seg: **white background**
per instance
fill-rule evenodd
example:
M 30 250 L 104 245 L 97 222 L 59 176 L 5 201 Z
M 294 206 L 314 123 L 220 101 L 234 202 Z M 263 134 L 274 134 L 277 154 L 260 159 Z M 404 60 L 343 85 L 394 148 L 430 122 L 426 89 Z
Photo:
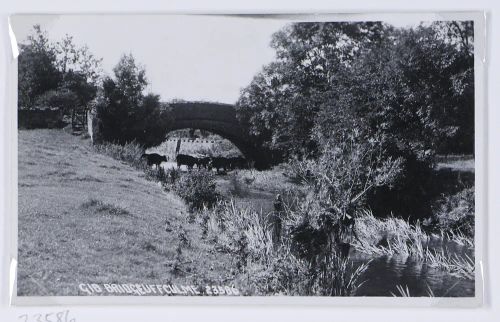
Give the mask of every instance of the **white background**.
M 24 321 L 18 317 L 23 314 L 43 314 L 68 309 L 75 322 L 120 321 L 265 321 L 372 321 L 438 322 L 453 321 L 498 321 L 500 317 L 500 280 L 497 274 L 500 260 L 495 246 L 500 244 L 499 209 L 499 170 L 495 165 L 500 164 L 496 143 L 500 136 L 497 122 L 499 118 L 498 106 L 500 41 L 500 2 L 492 0 L 420 0 L 416 1 L 364 0 L 337 1 L 303 0 L 249 0 L 245 1 L 201 0 L 157 1 L 137 0 L 33 1 L 1 0 L 0 5 L 0 103 L 0 229 L 0 250 L 1 254 L 0 281 L 0 322 Z M 109 307 L 9 307 L 8 298 L 9 252 L 6 237 L 13 232 L 6 224 L 7 208 L 16 200 L 10 200 L 14 187 L 6 185 L 12 178 L 16 163 L 16 143 L 11 139 L 16 130 L 16 126 L 12 111 L 8 113 L 5 104 L 9 86 L 6 74 L 11 58 L 7 20 L 8 14 L 21 13 L 136 13 L 173 12 L 248 13 L 338 13 L 464 11 L 465 10 L 485 10 L 487 17 L 487 68 L 488 160 L 488 193 L 487 252 L 484 268 L 485 278 L 485 295 L 483 307 L 476 309 L 412 308 L 382 308 L 276 306 L 157 306 L 141 307 L 137 306 Z

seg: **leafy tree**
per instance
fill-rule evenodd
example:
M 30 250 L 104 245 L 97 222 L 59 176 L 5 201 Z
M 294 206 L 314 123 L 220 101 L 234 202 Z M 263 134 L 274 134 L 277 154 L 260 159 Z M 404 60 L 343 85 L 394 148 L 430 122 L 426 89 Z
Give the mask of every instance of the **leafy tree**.
M 64 91 L 70 91 L 74 93 L 77 98 L 77 102 L 72 107 L 78 106 L 83 107 L 87 106 L 95 97 L 98 89 L 97 85 L 89 80 L 87 76 L 84 72 L 70 70 L 65 72 L 60 86 L 60 89 Z
M 56 108 L 60 110 L 64 113 L 71 108 L 79 104 L 79 100 L 77 95 L 73 91 L 66 89 L 58 89 L 56 90 L 50 90 L 37 97 L 35 104 L 37 106 L 45 107 Z
M 39 25 L 34 25 L 33 34 L 28 36 L 27 43 L 20 45 L 20 53 L 18 59 L 18 108 L 33 108 L 36 101 L 37 97 L 48 91 L 57 89 L 62 79 L 62 74 L 57 67 L 57 56 L 55 48 L 50 42 L 46 33 L 42 31 Z
M 166 123 L 165 112 L 161 105 L 159 96 L 152 94 L 144 95 L 143 92 L 147 84 L 144 68 L 138 65 L 132 55 L 123 55 L 114 69 L 114 79 L 108 77 L 103 80 L 102 88 L 97 96 L 95 107 L 97 113 L 97 117 L 100 121 L 103 138 L 108 141 L 124 144 L 128 142 L 135 141 L 146 146 L 151 146 L 159 144 L 164 140 L 166 133 Z
M 324 95 L 327 99 L 317 115 L 313 133 L 333 133 L 352 126 L 338 115 L 348 113 L 352 119 L 360 120 L 364 124 L 362 128 L 371 138 L 381 132 L 383 140 L 378 143 L 386 152 L 386 158 L 402 158 L 404 170 L 392 187 L 379 187 L 369 193 L 367 199 L 372 209 L 379 214 L 392 212 L 417 217 L 424 217 L 430 214 L 432 200 L 438 197 L 439 191 L 432 171 L 434 155 L 439 152 L 459 151 L 462 153 L 472 151 L 474 134 L 473 127 L 473 79 L 467 79 L 467 75 L 473 75 L 473 61 L 469 60 L 468 50 L 460 50 L 455 43 L 439 33 L 441 29 L 431 25 L 408 30 L 394 30 L 392 35 L 362 54 L 342 73 L 337 73 L 336 87 Z
M 326 117 L 328 121 L 322 124 L 337 123 L 334 118 L 339 114 L 353 109 L 357 117 L 365 118 L 371 125 L 373 132 L 378 127 L 385 127 L 384 132 L 392 137 L 395 148 L 415 155 L 418 160 L 429 160 L 436 151 L 443 151 L 443 147 L 456 145 L 455 150 L 471 151 L 473 134 L 473 58 L 471 54 L 472 38 L 466 33 L 471 30 L 470 24 L 454 22 L 421 26 L 413 30 L 396 29 L 381 23 L 299 23 L 288 26 L 274 35 L 272 45 L 276 50 L 277 60 L 265 67 L 243 91 L 237 104 L 239 118 L 246 126 L 249 133 L 261 144 L 285 153 L 290 152 L 301 155 L 318 151 L 318 143 L 312 135 L 313 128 Z
M 297 23 L 288 26 L 274 35 L 271 45 L 276 51 L 277 60 L 265 67 L 261 73 L 257 74 L 251 84 L 243 90 L 237 105 L 238 115 L 256 141 L 285 154 L 303 154 L 307 151 L 314 152 L 317 148 L 317 142 L 311 139 L 311 131 L 325 92 L 335 86 L 335 74 L 350 64 L 360 53 L 361 49 L 377 42 L 386 30 L 381 22 L 366 23 Z
M 57 68 L 63 73 L 73 72 L 84 76 L 87 82 L 96 86 L 102 72 L 100 66 L 103 59 L 94 56 L 89 50 L 87 46 L 78 47 L 73 41 L 73 37 L 69 35 L 65 35 L 63 39 L 55 44 L 54 48 L 57 54 Z
M 130 136 L 135 140 L 146 146 L 156 146 L 165 140 L 167 126 L 166 122 L 167 122 L 165 111 L 162 109 L 159 95 L 152 94 L 148 94 L 143 97 L 141 105 L 135 112 L 131 118 L 130 131 Z
M 39 25 L 35 25 L 33 34 L 28 37 L 27 43 L 21 45 L 18 63 L 19 77 L 18 90 L 19 108 L 27 107 L 32 108 L 38 104 L 53 107 L 57 107 L 67 111 L 72 108 L 85 106 L 96 96 L 98 78 L 100 74 L 99 68 L 101 60 L 96 58 L 91 54 L 86 46 L 80 48 L 75 45 L 72 37 L 67 35 L 62 41 L 54 43 L 50 41 L 46 32 L 42 31 Z M 60 105 L 64 103 L 69 105 Z
M 122 97 L 126 102 L 128 108 L 132 108 L 137 107 L 141 103 L 143 96 L 143 92 L 147 84 L 147 80 L 145 76 L 145 69 L 136 63 L 134 57 L 130 54 L 128 55 L 123 55 L 117 65 L 113 69 L 117 89 Z
M 393 211 L 400 214 L 427 215 L 430 211 L 429 200 L 435 197 L 431 173 L 433 158 L 436 153 L 450 150 L 466 152 L 472 150 L 474 101 L 472 39 L 463 30 L 470 30 L 470 26 L 452 23 L 426 24 L 413 29 L 396 29 L 380 23 L 296 23 L 275 34 L 272 45 L 276 50 L 277 60 L 265 67 L 243 91 L 237 105 L 239 118 L 244 122 L 248 131 L 259 143 L 282 152 L 318 160 L 331 153 L 325 147 L 336 149 L 343 146 L 345 137 L 349 137 L 361 130 L 360 136 L 368 140 L 378 138 L 375 148 L 384 152 L 378 159 L 400 160 L 402 169 L 392 183 L 392 187 L 380 185 L 364 194 L 366 202 L 376 209 L 374 201 L 385 202 L 376 210 Z M 363 177 L 373 170 L 372 159 L 361 159 L 367 164 L 358 168 L 357 176 Z

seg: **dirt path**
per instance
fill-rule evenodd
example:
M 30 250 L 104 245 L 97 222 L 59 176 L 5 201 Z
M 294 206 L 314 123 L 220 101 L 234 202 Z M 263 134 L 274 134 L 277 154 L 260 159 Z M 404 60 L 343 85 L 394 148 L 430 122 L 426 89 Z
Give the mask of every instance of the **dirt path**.
M 179 198 L 163 191 L 156 183 L 145 180 L 144 174 L 112 158 L 94 152 L 88 140 L 73 136 L 61 130 L 19 130 L 19 211 L 18 294 L 35 296 L 42 295 L 83 295 L 77 286 L 81 283 L 180 283 L 199 284 L 224 281 L 232 259 L 227 256 L 213 253 L 201 238 L 200 226 L 188 222 L 186 208 Z

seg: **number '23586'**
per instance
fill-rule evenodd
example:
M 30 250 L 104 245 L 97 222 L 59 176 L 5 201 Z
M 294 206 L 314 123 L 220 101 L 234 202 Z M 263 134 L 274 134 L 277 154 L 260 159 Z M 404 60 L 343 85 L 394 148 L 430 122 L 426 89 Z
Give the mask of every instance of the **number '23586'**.
M 26 322 L 76 322 L 76 318 L 70 318 L 69 314 L 69 310 L 64 310 L 66 311 L 52 312 L 51 312 L 43 314 L 38 313 L 36 314 L 24 314 L 19 316 L 19 321 Z

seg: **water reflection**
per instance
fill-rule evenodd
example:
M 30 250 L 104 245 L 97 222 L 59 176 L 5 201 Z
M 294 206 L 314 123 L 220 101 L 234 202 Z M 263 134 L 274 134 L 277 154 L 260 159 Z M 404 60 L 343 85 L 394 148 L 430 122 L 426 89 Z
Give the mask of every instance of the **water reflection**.
M 349 258 L 356 264 L 360 264 L 371 260 L 370 264 L 368 268 L 361 278 L 361 280 L 366 282 L 358 289 L 356 296 L 392 296 L 391 292 L 397 294 L 397 286 L 400 285 L 409 289 L 411 296 L 429 296 L 431 292 L 435 297 L 473 297 L 474 293 L 475 285 L 473 280 L 452 276 L 447 272 L 430 267 L 425 262 L 415 260 L 409 257 L 399 256 L 383 256 L 375 258 L 365 254 L 354 251 Z

